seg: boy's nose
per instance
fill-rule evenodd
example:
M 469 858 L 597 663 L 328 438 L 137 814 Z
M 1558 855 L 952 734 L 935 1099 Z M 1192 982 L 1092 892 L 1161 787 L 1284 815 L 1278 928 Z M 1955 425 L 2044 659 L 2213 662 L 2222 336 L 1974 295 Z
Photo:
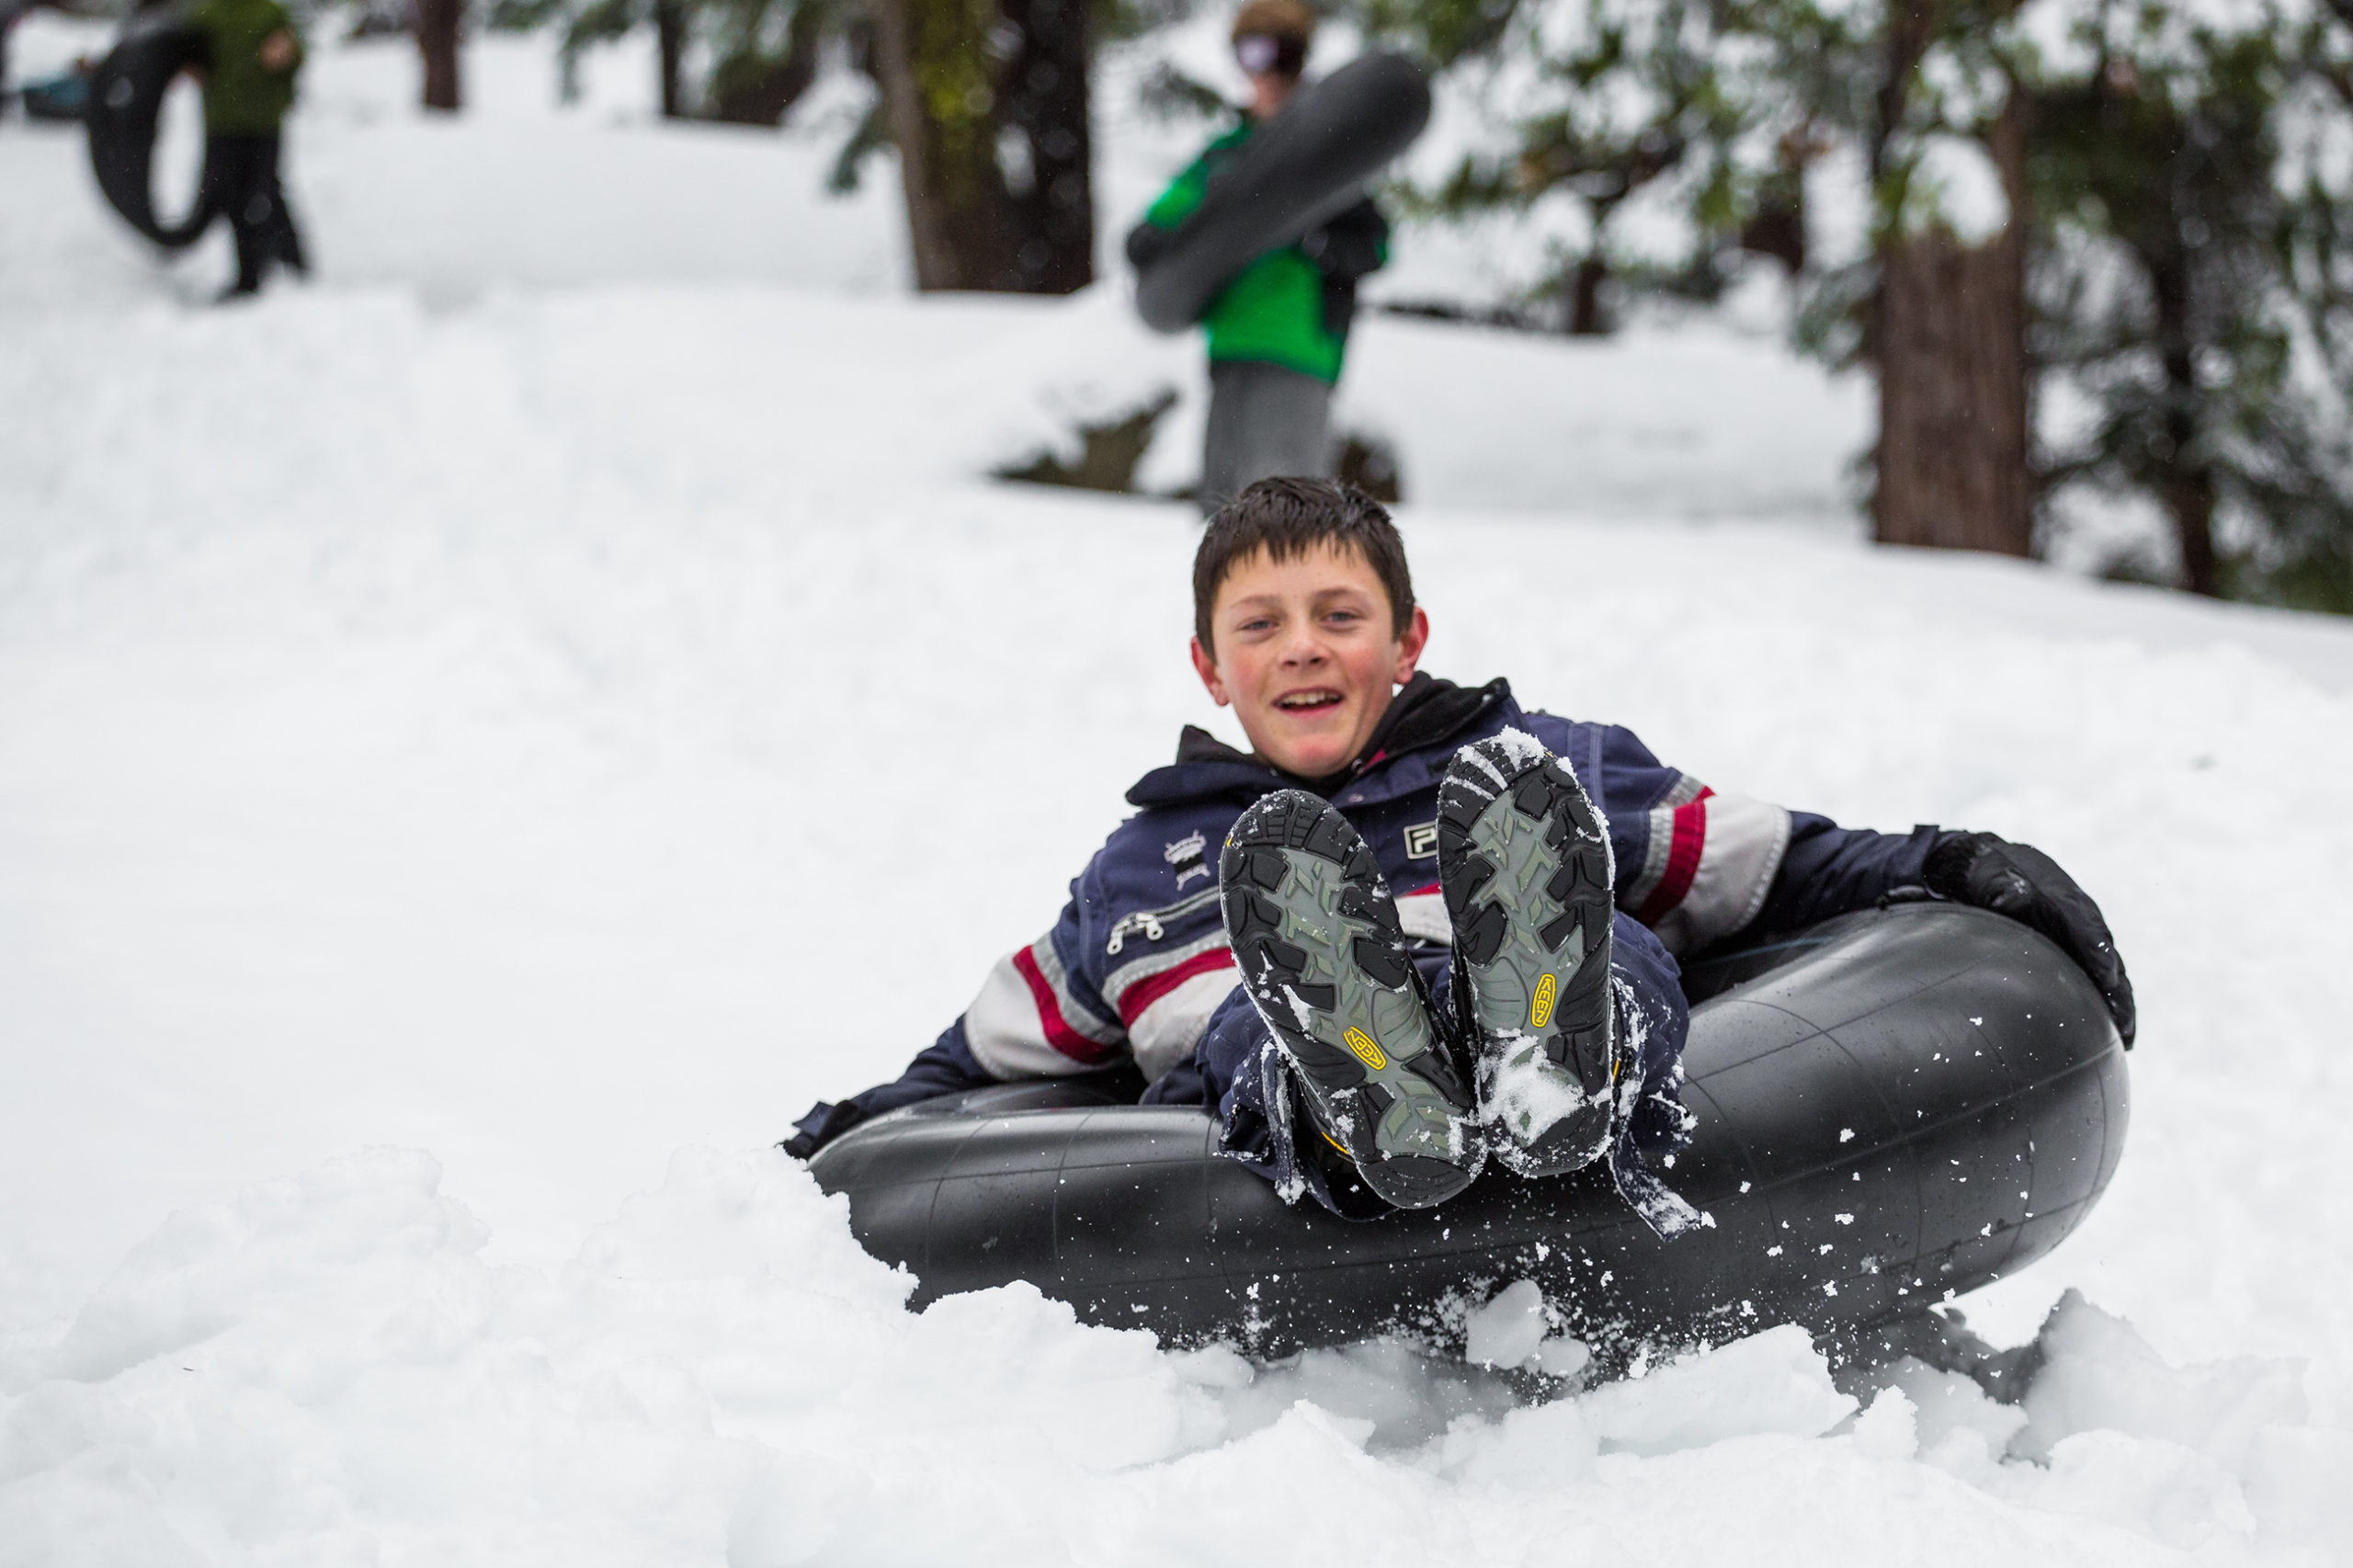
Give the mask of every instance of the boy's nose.
M 1288 665 L 1302 665 L 1321 662 L 1325 653 L 1319 639 L 1315 637 L 1312 629 L 1301 628 L 1293 632 L 1287 642 L 1284 651 L 1284 662 Z

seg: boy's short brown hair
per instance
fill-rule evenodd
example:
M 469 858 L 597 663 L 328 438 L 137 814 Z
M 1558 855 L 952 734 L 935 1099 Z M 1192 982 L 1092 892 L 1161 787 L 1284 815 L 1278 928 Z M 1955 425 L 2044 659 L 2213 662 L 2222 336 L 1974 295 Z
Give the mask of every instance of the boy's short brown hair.
M 1298 559 L 1323 543 L 1357 553 L 1381 581 L 1392 612 L 1392 636 L 1403 636 L 1415 605 L 1404 543 L 1389 514 L 1379 503 L 1358 488 L 1328 480 L 1284 477 L 1257 480 L 1211 517 L 1198 548 L 1193 571 L 1197 636 L 1203 650 L 1214 657 L 1212 613 L 1219 588 L 1236 565 L 1263 550 L 1273 562 Z

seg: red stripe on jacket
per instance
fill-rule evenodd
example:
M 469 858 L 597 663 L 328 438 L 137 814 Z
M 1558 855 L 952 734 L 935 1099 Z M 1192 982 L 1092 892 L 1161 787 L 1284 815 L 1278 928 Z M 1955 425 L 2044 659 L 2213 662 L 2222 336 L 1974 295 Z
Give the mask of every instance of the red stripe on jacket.
M 1096 1065 L 1111 1059 L 1115 1049 L 1086 1039 L 1071 1028 L 1065 1020 L 1053 990 L 1038 965 L 1031 952 L 1025 948 L 1013 954 L 1013 963 L 1030 991 L 1046 1041 L 1058 1051 L 1084 1064 Z
M 1233 967 L 1235 960 L 1230 949 L 1222 947 L 1209 949 L 1157 973 L 1146 977 L 1131 985 L 1120 999 L 1120 1011 L 1123 1024 L 1131 1026 L 1153 1004 L 1194 977 L 1220 969 Z
M 1649 926 L 1676 907 L 1688 892 L 1703 852 L 1706 829 L 1705 801 L 1714 791 L 1704 787 L 1694 800 L 1674 810 L 1672 816 L 1672 835 L 1666 865 L 1659 883 L 1634 917 Z

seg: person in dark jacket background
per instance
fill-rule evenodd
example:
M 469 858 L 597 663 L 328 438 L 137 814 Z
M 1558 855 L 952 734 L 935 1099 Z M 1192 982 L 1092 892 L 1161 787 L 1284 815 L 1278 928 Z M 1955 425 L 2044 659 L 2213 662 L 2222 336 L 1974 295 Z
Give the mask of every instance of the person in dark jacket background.
M 1256 479 L 1276 475 L 1323 476 L 1330 471 L 1329 407 L 1355 312 L 1357 282 L 1386 263 L 1389 224 L 1369 199 L 1335 216 L 1295 244 L 1265 254 L 1234 277 L 1211 303 L 1204 316 L 1211 390 L 1199 498 L 1204 515 L 1211 514 Z M 1251 0 L 1238 14 L 1232 31 L 1237 62 L 1250 81 L 1253 97 L 1238 126 L 1216 138 L 1153 205 L 1127 241 L 1128 258 L 1141 269 L 1164 254 L 1175 230 L 1201 202 L 1210 181 L 1261 126 L 1283 110 L 1301 80 L 1316 20 L 1300 0 Z
M 273 264 L 282 264 L 301 275 L 308 270 L 303 246 L 286 200 L 279 176 L 283 121 L 295 98 L 295 81 L 305 54 L 291 17 L 278 0 L 197 0 L 186 15 L 206 38 L 203 97 L 206 133 L 206 197 L 232 226 L 239 271 L 223 300 L 256 293 Z

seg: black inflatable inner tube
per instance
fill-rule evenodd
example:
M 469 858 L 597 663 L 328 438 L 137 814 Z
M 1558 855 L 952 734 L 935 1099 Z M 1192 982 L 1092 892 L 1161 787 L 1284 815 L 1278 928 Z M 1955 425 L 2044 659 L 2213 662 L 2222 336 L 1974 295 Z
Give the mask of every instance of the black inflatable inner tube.
M 153 190 L 153 164 L 162 108 L 168 88 L 180 73 L 203 62 L 206 46 L 201 31 L 165 15 L 134 20 L 92 74 L 85 116 L 92 166 L 102 194 L 120 216 L 143 236 L 166 248 L 183 248 L 199 239 L 213 217 L 206 183 L 201 178 L 186 217 L 167 224 L 156 215 Z
M 1664 1242 L 1626 1208 L 1603 1171 L 1532 1182 L 1495 1170 L 1441 1208 L 1351 1224 L 1306 1203 L 1286 1207 L 1265 1180 L 1213 1154 L 1217 1123 L 1199 1108 L 1117 1105 L 1079 1081 L 1006 1085 L 915 1106 L 852 1131 L 812 1161 L 822 1186 L 848 1195 L 854 1233 L 869 1252 L 917 1276 L 915 1301 L 1026 1279 L 1097 1324 L 1149 1327 L 1175 1345 L 1228 1339 L 1263 1356 L 1399 1332 L 1443 1342 L 1461 1336 L 1463 1313 L 1507 1281 L 1528 1278 L 1607 1362 L 1643 1346 L 1722 1338 L 1786 1321 L 1828 1335 L 1861 1329 L 1984 1284 L 2044 1255 L 2076 1225 L 2107 1185 L 2122 1149 L 2129 1101 L 2122 1046 L 2093 985 L 2048 939 L 1998 915 L 1950 904 L 1915 903 L 1847 916 L 1785 942 L 1694 965 L 1686 1101 L 1699 1119 L 1693 1144 L 1664 1175 L 1715 1224 Z
M 1197 322 L 1227 282 L 1265 252 L 1288 244 L 1358 200 L 1367 182 L 1417 138 L 1432 112 L 1429 88 L 1417 65 L 1400 54 L 1374 52 L 1361 56 L 1324 78 L 1302 87 L 1290 104 L 1249 140 L 1211 183 L 1199 206 L 1178 225 L 1163 252 L 1138 278 L 1136 306 L 1146 324 L 1164 333 L 1178 332 Z

